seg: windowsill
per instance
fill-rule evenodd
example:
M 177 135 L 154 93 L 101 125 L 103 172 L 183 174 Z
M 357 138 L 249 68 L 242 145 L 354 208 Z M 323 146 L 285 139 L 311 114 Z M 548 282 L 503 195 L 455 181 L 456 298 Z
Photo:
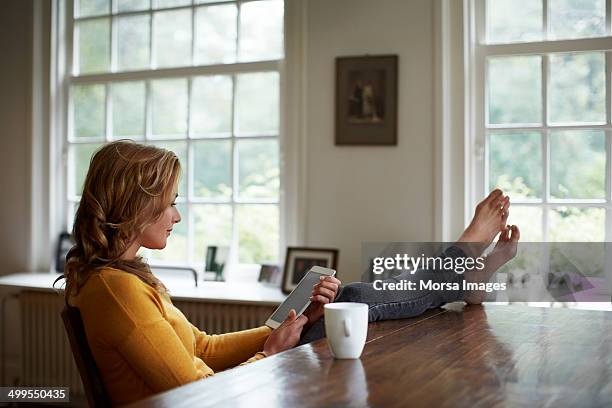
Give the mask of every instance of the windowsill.
M 286 297 L 278 287 L 256 282 L 223 282 L 199 281 L 196 288 L 191 277 L 178 277 L 174 278 L 165 276 L 161 279 L 167 287 L 173 300 L 184 301 L 196 301 L 212 303 L 228 303 L 262 305 L 274 306 L 280 304 Z M 53 282 L 61 274 L 44 272 L 24 272 L 0 277 L 0 287 L 11 291 L 34 290 L 52 292 L 58 292 L 53 287 Z M 62 286 L 56 285 L 56 289 Z

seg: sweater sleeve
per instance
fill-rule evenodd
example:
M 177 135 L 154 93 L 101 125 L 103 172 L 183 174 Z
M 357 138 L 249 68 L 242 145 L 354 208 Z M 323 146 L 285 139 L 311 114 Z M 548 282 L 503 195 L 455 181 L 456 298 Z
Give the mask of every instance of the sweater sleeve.
M 124 357 L 126 361 L 143 380 L 148 387 L 155 392 L 160 392 L 212 375 L 213 371 L 200 361 L 190 356 L 172 326 L 165 320 L 161 297 L 156 291 L 145 287 L 138 281 L 124 279 L 120 282 L 102 278 L 110 297 L 109 305 L 104 305 L 107 309 L 104 317 L 106 329 L 112 331 L 114 347 Z
M 224 370 L 228 368 L 236 366 L 242 363 L 256 361 L 264 357 L 260 354 L 255 353 L 262 351 L 265 343 L 272 330 L 267 326 L 219 335 L 209 335 L 192 325 L 192 329 L 196 340 L 196 355 L 206 362 L 206 364 L 216 371 Z

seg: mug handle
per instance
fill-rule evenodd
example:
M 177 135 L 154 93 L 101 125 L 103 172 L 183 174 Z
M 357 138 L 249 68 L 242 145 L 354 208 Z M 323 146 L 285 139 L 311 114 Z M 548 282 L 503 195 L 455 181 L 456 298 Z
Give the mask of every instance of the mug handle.
M 349 318 L 347 318 L 343 320 L 343 324 L 345 337 L 350 337 L 351 333 L 350 327 L 351 325 L 351 319 Z

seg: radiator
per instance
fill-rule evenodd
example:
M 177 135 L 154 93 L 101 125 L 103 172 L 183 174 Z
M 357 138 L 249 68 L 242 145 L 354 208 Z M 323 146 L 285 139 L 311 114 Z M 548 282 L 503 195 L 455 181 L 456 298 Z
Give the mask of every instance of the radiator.
M 64 304 L 63 296 L 52 293 L 25 291 L 20 294 L 22 330 L 22 349 L 20 386 L 70 386 L 71 396 L 83 396 L 84 390 L 71 351 L 60 314 Z M 174 303 L 195 326 L 211 334 L 217 334 L 246 329 L 262 325 L 275 308 L 267 306 L 213 303 L 190 301 L 175 301 Z
M 210 334 L 218 334 L 257 327 L 263 325 L 275 308 L 272 306 L 265 306 L 215 303 L 187 301 L 173 301 L 174 305 L 181 310 L 192 324 L 204 331 Z

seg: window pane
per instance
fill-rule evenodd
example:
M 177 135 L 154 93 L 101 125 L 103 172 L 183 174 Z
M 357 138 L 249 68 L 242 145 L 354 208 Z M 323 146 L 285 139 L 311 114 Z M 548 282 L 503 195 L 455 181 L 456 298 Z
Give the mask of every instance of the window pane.
M 104 137 L 105 133 L 105 86 L 100 84 L 94 85 L 74 85 L 72 99 L 73 107 L 73 137 L 79 138 L 84 137 Z
M 108 71 L 110 64 L 110 20 L 107 18 L 76 22 L 75 39 L 75 49 L 78 50 L 78 66 L 76 70 L 78 74 L 83 74 Z
M 550 173 L 551 195 L 555 198 L 598 199 L 605 198 L 605 170 L 606 164 L 605 135 L 603 131 L 556 131 L 551 133 L 550 142 L 550 161 L 551 169 Z
M 188 261 L 188 248 L 187 235 L 188 218 L 187 205 L 179 203 L 176 207 L 181 217 L 181 222 L 174 224 L 172 233 L 167 239 L 166 247 L 162 250 L 150 250 L 148 256 L 150 260 L 166 262 L 185 263 Z
M 122 138 L 141 139 L 144 137 L 145 127 L 145 82 L 119 82 L 111 85 L 112 95 L 112 106 L 113 138 L 118 139 Z
M 67 215 L 67 221 L 66 223 L 67 227 L 66 231 L 72 232 L 73 224 L 74 224 L 74 220 L 78 206 L 78 202 L 70 202 L 69 204 L 68 202 Z
M 238 156 L 239 180 L 239 198 L 244 199 L 278 199 L 279 191 L 279 161 L 278 157 L 279 151 L 277 140 L 244 140 L 237 142 Z
M 283 26 L 284 6 L 283 1 L 275 0 L 268 0 L 266 1 L 261 1 L 242 3 L 240 13 L 240 26 L 239 57 L 240 61 L 263 60 L 269 60 L 282 58 L 283 54 Z
M 156 80 L 151 82 L 152 96 L 152 131 L 153 135 L 167 137 L 183 137 L 187 130 L 187 107 L 188 103 L 187 98 L 187 79 L 168 79 L 166 80 Z
M 542 198 L 542 158 L 541 137 L 538 132 L 509 132 L 507 133 L 493 133 L 489 135 L 489 190 L 499 187 L 513 199 L 518 198 Z
M 69 146 L 68 175 L 68 193 L 70 197 L 80 196 L 82 192 L 83 187 L 89 166 L 90 161 L 93 154 L 102 144 L 73 144 Z
M 110 13 L 110 0 L 77 0 L 75 3 L 75 17 L 83 17 L 99 15 L 106 14 Z
M 117 8 L 119 12 L 135 11 L 147 9 L 151 6 L 149 0 L 117 0 Z
M 194 136 L 221 135 L 229 135 L 231 131 L 232 99 L 232 81 L 230 76 L 209 76 L 207 77 L 197 77 L 193 79 L 192 88 L 191 121 L 191 131 Z
M 191 0 L 154 0 L 155 2 L 155 7 L 158 8 L 174 7 L 187 5 L 191 4 Z
M 196 39 L 195 56 L 196 64 L 208 64 L 231 63 L 235 61 L 236 57 L 236 21 L 237 9 L 235 4 L 218 6 L 204 7 L 198 8 L 196 12 Z
M 606 34 L 605 21 L 606 9 L 605 0 L 548 0 L 550 12 L 550 28 L 549 39 L 563 39 L 578 38 L 602 36 Z
M 602 208 L 587 208 L 565 207 L 561 207 L 549 210 L 549 241 L 554 242 L 599 242 L 604 241 L 605 233 L 605 210 Z
M 276 263 L 278 259 L 279 222 L 278 205 L 237 205 L 239 252 L 239 261 L 245 263 Z
M 117 17 L 117 67 L 118 71 L 144 69 L 149 67 L 149 15 L 139 15 L 137 16 Z
M 205 261 L 206 253 L 207 246 L 225 246 L 229 247 L 231 243 L 232 227 L 232 211 L 230 205 L 192 205 L 195 229 L 194 234 L 194 245 L 192 258 L 195 262 L 202 263 Z
M 231 198 L 231 142 L 228 140 L 208 140 L 194 142 L 193 145 L 194 195 L 198 197 L 228 200 Z
M 550 56 L 549 118 L 551 123 L 558 124 L 585 123 L 605 123 L 605 62 L 604 53 L 590 53 L 568 54 L 554 54 Z
M 187 142 L 183 141 L 168 141 L 166 142 L 158 142 L 150 143 L 156 146 L 164 149 L 169 150 L 175 153 L 179 160 L 181 165 L 181 178 L 179 182 L 179 186 L 178 191 L 179 197 L 187 197 Z M 187 218 L 183 221 L 187 222 Z
M 543 242 L 542 229 L 542 216 L 543 212 L 541 207 L 522 206 L 511 204 L 509 211 L 509 215 L 507 223 L 509 225 L 517 225 L 520 230 L 520 242 Z
M 488 109 L 488 118 L 489 124 L 538 124 L 542 122 L 542 107 L 541 56 L 522 56 L 520 57 L 512 57 L 490 58 L 488 62 L 488 78 L 487 83 L 489 92 Z
M 242 74 L 237 76 L 236 105 L 236 132 L 243 135 L 262 134 L 278 134 L 279 112 L 279 82 L 278 73 L 274 72 L 256 73 Z
M 487 38 L 489 43 L 498 43 L 517 42 L 536 41 L 542 39 L 542 1 L 538 0 L 488 0 L 486 4 L 488 17 L 487 20 Z
M 167 67 L 187 65 L 191 63 L 191 9 L 180 10 L 155 13 L 154 22 L 154 29 L 155 59 L 157 67 Z

